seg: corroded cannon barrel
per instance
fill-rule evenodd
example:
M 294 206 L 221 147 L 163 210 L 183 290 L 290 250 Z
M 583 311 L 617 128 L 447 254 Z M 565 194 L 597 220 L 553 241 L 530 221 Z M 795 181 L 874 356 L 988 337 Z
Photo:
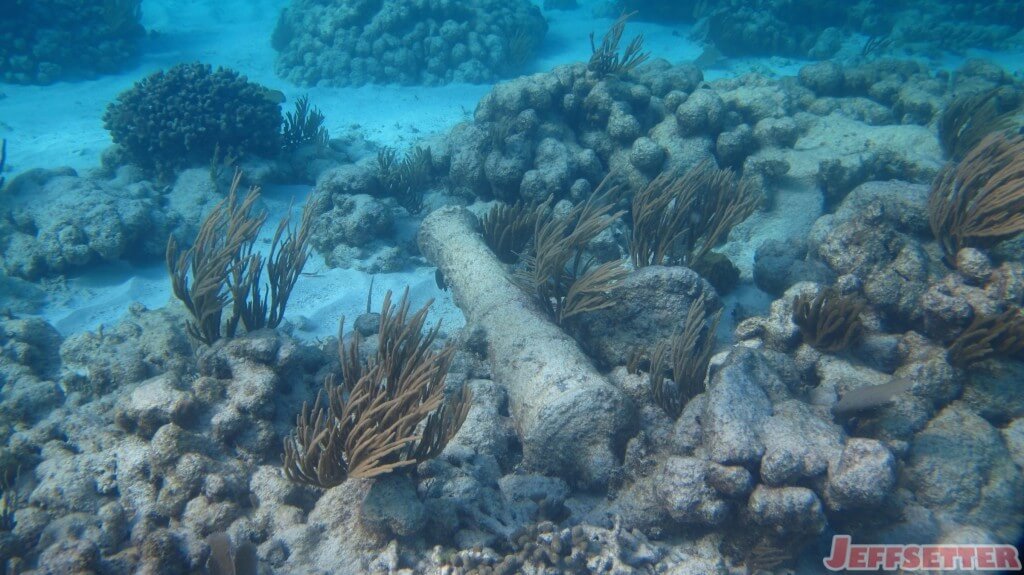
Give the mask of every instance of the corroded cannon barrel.
M 531 298 L 512 282 L 507 271 L 482 240 L 476 217 L 464 208 L 446 207 L 431 213 L 422 223 L 418 238 L 420 249 L 443 273 L 458 305 L 470 324 L 485 330 L 495 379 L 507 389 L 512 411 L 523 445 L 524 463 L 528 468 L 547 474 L 555 474 L 583 486 L 599 488 L 607 483 L 611 471 L 619 465 L 619 457 L 634 419 L 634 410 L 629 398 L 602 376 L 572 338 L 554 324 Z

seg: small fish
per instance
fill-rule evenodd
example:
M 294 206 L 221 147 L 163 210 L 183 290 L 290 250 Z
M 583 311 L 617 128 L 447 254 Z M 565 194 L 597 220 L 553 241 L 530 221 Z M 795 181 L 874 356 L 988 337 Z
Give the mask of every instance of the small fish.
M 895 378 L 891 381 L 884 384 L 860 387 L 849 391 L 843 395 L 831 410 L 834 416 L 847 418 L 859 413 L 873 410 L 891 404 L 897 395 L 910 390 L 916 382 L 905 378 Z
M 264 89 L 264 96 L 269 102 L 277 104 L 281 104 L 286 101 L 286 97 L 284 93 L 280 90 L 268 89 Z
M 728 59 L 724 54 L 712 44 L 706 44 L 702 52 L 697 58 L 693 60 L 693 63 L 702 69 L 709 68 L 723 67 L 726 63 Z

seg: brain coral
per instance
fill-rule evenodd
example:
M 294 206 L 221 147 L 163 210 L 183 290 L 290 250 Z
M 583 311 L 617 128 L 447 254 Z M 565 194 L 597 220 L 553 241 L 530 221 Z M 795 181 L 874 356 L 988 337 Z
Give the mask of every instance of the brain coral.
M 115 72 L 124 68 L 137 53 L 144 30 L 140 23 L 141 0 L 106 0 L 99 2 L 83 2 L 79 0 L 4 0 L 0 9 L 0 81 L 15 83 L 46 84 L 63 79 Z
M 547 31 L 547 24 L 537 7 L 527 0 L 370 0 L 293 0 L 291 6 L 283 10 L 273 35 L 273 46 L 279 53 L 277 68 L 280 75 L 300 84 L 359 85 L 370 83 L 387 83 L 436 85 L 451 82 L 489 82 L 518 71 L 540 43 Z
M 250 154 L 273 156 L 280 150 L 281 109 L 272 92 L 229 69 L 221 68 L 214 70 L 208 65 L 196 63 L 178 65 L 145 78 L 123 93 L 106 109 L 103 125 L 110 131 L 113 141 L 122 147 L 127 160 L 144 168 L 166 175 L 179 168 L 209 164 L 216 154 L 237 158 Z

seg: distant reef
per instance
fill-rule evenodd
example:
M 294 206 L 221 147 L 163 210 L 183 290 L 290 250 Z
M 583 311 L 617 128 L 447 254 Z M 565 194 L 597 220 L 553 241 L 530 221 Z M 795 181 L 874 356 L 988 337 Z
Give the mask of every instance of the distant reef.
M 75 0 L 11 0 L 4 2 L 0 14 L 0 80 L 11 83 L 28 84 L 48 84 L 61 80 L 89 77 L 117 72 L 123 69 L 138 55 L 140 38 L 146 33 L 141 24 L 141 0 L 106 0 L 98 2 L 82 2 Z
M 988 2 L 930 2 L 925 0 L 837 2 L 818 2 L 810 0 L 728 0 L 717 2 L 682 1 L 669 3 L 651 0 L 610 0 L 598 9 L 611 17 L 624 13 L 636 13 L 637 18 L 661 22 L 672 20 L 696 23 L 693 36 L 712 44 L 726 56 L 775 55 L 820 59 L 833 57 L 851 33 L 868 36 L 864 51 L 896 51 L 914 54 L 930 54 L 942 50 L 960 53 L 971 48 L 998 49 L 1010 43 L 1021 41 L 1024 24 L 1024 7 L 1020 2 L 999 0 Z
M 437 85 L 452 82 L 485 83 L 518 73 L 533 55 L 547 31 L 547 24 L 539 9 L 527 0 L 483 0 L 472 2 L 458 2 L 446 0 L 352 0 L 327 4 L 313 0 L 295 0 L 281 12 L 271 43 L 278 52 L 277 71 L 282 77 L 303 85 L 323 84 L 340 86 L 385 83 Z

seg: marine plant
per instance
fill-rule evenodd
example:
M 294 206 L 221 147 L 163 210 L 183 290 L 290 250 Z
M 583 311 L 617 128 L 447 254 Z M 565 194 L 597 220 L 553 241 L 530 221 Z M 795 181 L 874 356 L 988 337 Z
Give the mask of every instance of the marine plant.
M 176 170 L 187 167 L 208 165 L 216 150 L 225 155 L 240 158 L 250 155 L 276 156 L 280 150 L 282 118 L 279 104 L 269 90 L 226 68 L 213 69 L 210 65 L 193 63 L 177 65 L 167 70 L 154 73 L 120 94 L 104 113 L 104 126 L 110 133 L 113 141 L 120 146 L 127 160 L 162 177 L 170 177 Z
M 285 114 L 281 137 L 283 150 L 287 152 L 296 150 L 302 146 L 313 145 L 319 150 L 325 148 L 329 141 L 329 133 L 324 126 L 325 116 L 317 107 L 309 104 L 308 96 L 304 95 L 296 100 L 294 111 Z
M 704 390 L 708 366 L 714 348 L 715 336 L 722 312 L 708 313 L 706 298 L 703 294 L 691 304 L 681 329 L 675 333 L 669 342 L 659 342 L 651 353 L 648 379 L 653 399 L 670 417 L 677 418 L 690 400 Z M 666 379 L 666 372 L 671 373 L 671 379 Z
M 999 314 L 976 314 L 970 325 L 948 346 L 946 357 L 950 364 L 959 367 L 966 367 L 973 363 L 997 356 L 1009 356 L 1018 355 L 1024 352 L 1024 314 L 1019 307 L 1012 307 Z
M 988 135 L 968 152 L 958 163 L 945 165 L 933 182 L 927 208 L 932 232 L 944 251 L 947 263 L 954 261 L 957 253 L 961 248 L 998 240 L 1024 231 L 1024 136 L 996 132 Z
M 614 203 L 608 200 L 619 195 L 621 186 L 611 183 L 611 177 L 607 177 L 586 201 L 573 207 L 565 217 L 541 216 L 536 220 L 529 250 L 520 256 L 521 268 L 517 270 L 515 279 L 522 288 L 530 293 L 555 322 L 564 327 L 568 320 L 578 315 L 610 307 L 615 302 L 609 296 L 609 291 L 627 275 L 621 261 L 614 260 L 595 267 L 584 255 L 586 245 L 625 213 L 613 212 Z
M 257 236 L 266 218 L 266 213 L 255 213 L 254 206 L 259 197 L 259 187 L 253 187 L 241 201 L 237 196 L 242 173 L 236 172 L 228 196 L 214 207 L 203 221 L 193 245 L 182 251 L 173 236 L 169 238 L 166 253 L 166 261 L 171 278 L 174 295 L 183 302 L 192 317 L 187 324 L 187 332 L 199 342 L 209 345 L 225 336 L 234 337 L 240 322 L 249 331 L 277 327 L 282 320 L 289 296 L 309 254 L 308 242 L 312 226 L 313 211 L 308 203 L 298 228 L 292 228 L 288 215 L 282 219 L 273 237 L 269 254 L 266 258 L 253 250 Z M 231 303 L 231 312 L 225 324 L 222 312 Z M 263 269 L 267 270 L 267 284 L 263 284 Z
M 592 53 L 587 65 L 587 69 L 600 77 L 615 76 L 623 76 L 628 74 L 646 61 L 651 54 L 643 51 L 644 38 L 642 33 L 635 36 L 620 55 L 619 48 L 628 19 L 636 13 L 622 14 L 604 35 L 599 46 L 595 43 L 595 36 L 593 32 L 589 34 Z
M 677 265 L 698 266 L 713 248 L 726 238 L 731 229 L 751 215 L 758 205 L 758 197 L 754 188 L 735 176 L 734 172 L 717 168 L 711 161 L 705 161 L 681 175 L 663 172 L 634 194 L 632 204 L 632 231 L 629 248 L 633 264 L 637 267 L 656 265 Z
M 399 161 L 395 149 L 388 147 L 383 148 L 378 152 L 377 165 L 378 177 L 386 195 L 392 197 L 411 214 L 418 214 L 423 208 L 424 189 L 430 184 L 433 170 L 433 160 L 430 148 L 417 146 Z
M 861 334 L 863 327 L 860 315 L 866 306 L 863 300 L 855 295 L 842 295 L 835 286 L 830 286 L 813 295 L 807 292 L 799 294 L 794 298 L 792 316 L 793 321 L 798 327 L 806 343 L 821 351 L 828 352 L 836 352 L 848 348 Z
M 1014 125 L 1014 119 L 1017 114 L 1024 113 L 1024 96 L 1017 90 L 1004 85 L 977 93 L 962 95 L 955 98 L 944 108 L 939 118 L 937 126 L 940 144 L 947 158 L 958 160 L 990 133 L 1007 129 Z
M 536 206 L 521 201 L 511 205 L 502 203 L 495 205 L 481 220 L 484 241 L 501 262 L 511 264 L 519 260 L 519 255 L 528 245 L 538 219 L 544 215 L 549 207 L 550 201 Z
M 347 348 L 343 340 L 344 318 L 340 321 L 338 350 L 342 371 L 342 381 L 338 383 L 334 375 L 328 376 L 313 405 L 305 404 L 296 422 L 296 430 L 284 441 L 283 464 L 286 476 L 293 481 L 324 488 L 339 485 L 349 478 L 368 478 L 409 468 L 438 455 L 461 427 L 470 407 L 471 395 L 467 387 L 445 401 L 444 383 L 455 351 L 451 343 L 434 350 L 440 323 L 424 334 L 423 329 L 431 301 L 410 317 L 407 287 L 397 306 L 392 306 L 390 290 L 385 296 L 381 311 L 376 352 L 364 363 L 359 357 L 360 335 L 355 331 Z

